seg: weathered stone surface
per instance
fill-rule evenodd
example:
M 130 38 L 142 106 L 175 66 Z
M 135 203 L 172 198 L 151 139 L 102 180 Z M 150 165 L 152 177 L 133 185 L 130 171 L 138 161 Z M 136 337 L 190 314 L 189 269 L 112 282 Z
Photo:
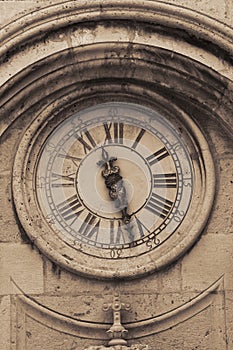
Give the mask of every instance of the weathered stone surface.
M 38 252 L 33 251 L 29 245 L 21 244 L 9 244 L 5 243 L 0 245 L 0 257 L 1 261 L 0 270 L 0 278 L 1 282 L 0 287 L 0 295 L 6 295 L 24 293 L 32 294 L 43 293 L 44 288 L 43 281 L 43 265 L 41 257 L 38 254 Z
M 87 350 L 120 350 L 149 350 L 149 349 L 148 345 L 136 344 L 131 346 L 130 347 L 122 345 L 110 346 L 91 346 L 86 349 Z
M 225 290 L 232 290 L 233 286 L 233 270 L 232 272 L 233 256 L 231 246 L 231 236 L 222 234 L 214 235 L 216 234 L 209 234 L 202 237 L 201 241 L 198 242 L 194 250 L 185 257 L 182 266 L 182 282 L 184 290 L 196 291 L 200 291 L 204 290 L 206 285 L 211 285 L 215 279 L 224 276 L 225 284 Z
M 0 71 L 1 128 L 2 132 L 0 156 L 0 310 L 0 350 L 81 350 L 92 347 L 101 349 L 107 346 L 108 338 L 105 332 L 113 322 L 112 312 L 103 312 L 103 304 L 111 301 L 115 292 L 120 292 L 122 302 L 131 303 L 131 310 L 121 312 L 122 322 L 128 331 L 128 348 L 135 349 L 147 346 L 153 350 L 189 350 L 193 349 L 214 350 L 228 350 L 233 346 L 233 250 L 232 245 L 233 223 L 232 201 L 233 195 L 232 115 L 232 52 L 233 32 L 227 25 L 233 26 L 233 0 L 215 1 L 204 0 L 132 1 L 81 1 L 75 2 L 50 0 L 38 1 L 16 1 L 0 1 L 1 66 Z M 68 95 L 87 96 L 95 103 L 102 97 L 103 88 L 109 93 L 126 98 L 143 99 L 144 103 L 153 104 L 157 95 L 167 99 L 167 109 L 173 102 L 195 120 L 202 131 L 210 147 L 215 167 L 216 187 L 213 209 L 198 241 L 193 243 L 185 254 L 160 271 L 132 280 L 99 280 L 86 277 L 67 271 L 56 262 L 52 262 L 41 252 L 32 248 L 16 214 L 12 196 L 12 169 L 19 141 L 34 118 L 44 112 L 46 107 L 52 110 L 62 101 L 68 105 Z M 87 51 L 95 45 L 91 58 Z M 50 104 L 51 94 L 55 100 Z M 76 109 L 72 104 L 70 113 Z
M 0 339 L 0 347 L 1 349 L 10 350 L 11 336 L 11 331 L 10 327 L 11 323 L 10 300 L 10 296 L 1 296 L 0 299 L 0 316 L 1 314 L 0 321 L 1 336 Z M 1 283 L 4 282 L 2 278 L 1 279 Z

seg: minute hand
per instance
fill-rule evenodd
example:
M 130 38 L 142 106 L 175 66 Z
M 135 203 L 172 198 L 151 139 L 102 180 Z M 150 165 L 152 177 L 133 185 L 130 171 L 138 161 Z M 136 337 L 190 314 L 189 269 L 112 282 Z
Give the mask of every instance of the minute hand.
M 102 147 L 102 160 L 97 164 L 106 168 L 102 171 L 102 175 L 105 179 L 105 184 L 109 191 L 109 196 L 115 203 L 116 208 L 120 210 L 122 214 L 122 219 L 125 224 L 128 224 L 130 220 L 130 216 L 127 212 L 127 208 L 128 206 L 126 190 L 124 184 L 122 177 L 120 174 L 120 170 L 119 166 L 114 166 L 113 163 L 118 159 L 115 157 L 109 157 L 107 151 Z

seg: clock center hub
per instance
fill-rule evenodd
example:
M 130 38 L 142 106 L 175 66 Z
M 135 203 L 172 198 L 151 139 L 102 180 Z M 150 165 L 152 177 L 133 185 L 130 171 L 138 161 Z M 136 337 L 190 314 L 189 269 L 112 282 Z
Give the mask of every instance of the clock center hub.
M 116 144 L 105 145 L 104 148 L 110 157 L 116 158 L 113 164 L 119 168 L 119 173 L 122 178 L 124 189 L 126 193 L 126 197 L 128 214 L 132 215 L 141 209 L 147 200 L 151 191 L 152 181 L 151 171 L 148 165 L 140 154 L 127 146 Z M 121 210 L 119 210 L 110 196 L 103 175 L 103 167 L 98 164 L 102 158 L 103 148 L 99 147 L 90 152 L 81 162 L 78 170 L 76 180 L 77 192 L 81 200 L 86 207 L 96 215 L 109 219 L 119 219 L 122 215 Z

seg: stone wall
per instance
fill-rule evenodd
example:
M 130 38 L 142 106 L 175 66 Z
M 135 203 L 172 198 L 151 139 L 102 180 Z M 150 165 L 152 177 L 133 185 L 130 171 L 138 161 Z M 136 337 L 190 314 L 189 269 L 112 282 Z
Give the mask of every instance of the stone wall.
M 108 346 L 107 332 L 113 322 L 112 313 L 103 311 L 104 302 L 111 303 L 116 291 L 120 293 L 122 302 L 131 304 L 130 310 L 121 310 L 122 324 L 128 331 L 128 346 L 140 345 L 156 350 L 182 349 L 228 350 L 233 346 L 233 279 L 232 216 L 233 172 L 232 139 L 233 126 L 232 117 L 232 70 L 233 6 L 232 0 L 218 1 L 144 1 L 140 0 L 114 1 L 67 2 L 47 1 L 0 1 L 1 83 L 0 99 L 1 141 L 0 262 L 0 327 L 1 331 L 0 350 L 80 350 L 92 346 Z M 109 89 L 134 99 L 143 97 L 148 104 L 153 100 L 159 101 L 166 100 L 194 120 L 207 140 L 214 163 L 214 172 L 215 192 L 213 202 L 208 204 L 212 209 L 199 235 L 182 248 L 176 259 L 157 271 L 135 279 L 97 279 L 78 274 L 43 251 L 30 237 L 20 219 L 15 207 L 18 203 L 13 196 L 13 191 L 15 155 L 19 148 L 19 141 L 25 136 L 32 121 L 50 105 L 55 107 L 56 101 L 68 101 L 73 92 L 74 85 L 77 102 L 86 96 L 90 99 L 102 98 L 101 89 L 110 94 Z M 104 79 L 112 84 L 101 84 Z

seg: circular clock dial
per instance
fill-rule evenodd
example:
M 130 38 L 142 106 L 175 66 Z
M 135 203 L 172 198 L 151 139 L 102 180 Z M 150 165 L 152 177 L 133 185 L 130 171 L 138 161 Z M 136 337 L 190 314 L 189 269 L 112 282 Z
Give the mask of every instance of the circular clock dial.
M 66 109 L 51 110 L 51 105 L 31 123 L 20 142 L 14 163 L 13 192 L 15 206 L 19 220 L 30 238 L 41 251 L 56 263 L 73 272 L 96 278 L 133 278 L 162 268 L 181 256 L 195 241 L 202 231 L 209 214 L 214 195 L 214 167 L 207 143 L 200 130 L 191 119 L 174 105 L 172 116 L 168 111 L 164 117 L 153 109 L 136 104 L 123 102 L 112 102 L 100 104 L 80 110 L 73 114 Z
M 168 121 L 149 109 L 134 104 L 118 103 L 105 103 L 82 111 L 66 119 L 56 127 L 46 140 L 40 153 L 35 171 L 35 178 L 36 200 L 45 220 L 50 226 L 55 234 L 67 243 L 91 256 L 109 259 L 121 259 L 133 257 L 145 254 L 161 245 L 176 232 L 185 217 L 190 205 L 194 185 L 192 164 L 188 150 L 175 129 Z

